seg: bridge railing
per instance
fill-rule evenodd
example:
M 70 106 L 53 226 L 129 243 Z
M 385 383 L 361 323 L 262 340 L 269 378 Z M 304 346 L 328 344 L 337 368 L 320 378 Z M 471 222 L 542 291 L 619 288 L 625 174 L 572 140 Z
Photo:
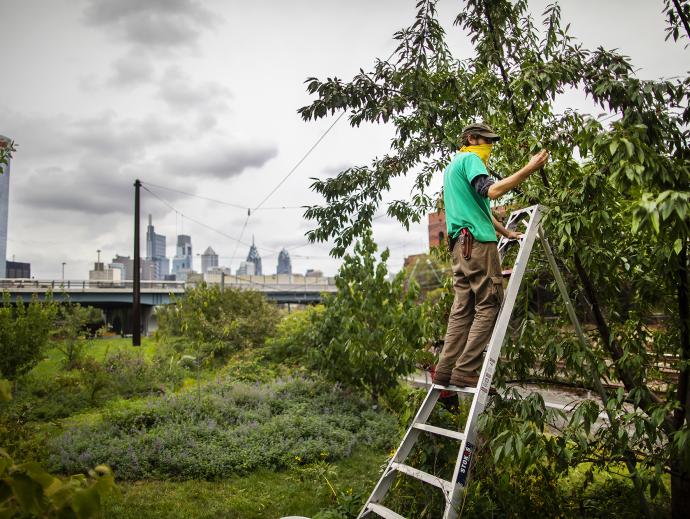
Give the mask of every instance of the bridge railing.
M 120 281 L 90 280 L 52 280 L 30 279 L 0 279 L 0 290 L 13 290 L 18 289 L 64 291 L 65 289 L 70 291 L 77 290 L 121 289 L 133 289 L 133 284 L 132 280 Z M 141 281 L 141 290 L 182 291 L 185 289 L 185 283 L 181 281 Z
M 329 292 L 335 290 L 335 277 L 314 277 L 287 275 L 246 276 L 240 275 L 226 275 L 223 280 L 212 277 L 205 281 L 210 285 L 216 285 L 223 284 L 228 287 L 274 291 L 303 289 L 313 291 L 325 291 Z M 56 292 L 69 291 L 106 290 L 110 289 L 133 290 L 133 281 L 83 280 L 20 279 L 0 279 L 0 291 L 6 290 L 11 291 L 19 290 L 34 291 L 52 291 Z M 186 287 L 200 284 L 196 282 L 149 280 L 141 280 L 141 291 L 182 292 Z

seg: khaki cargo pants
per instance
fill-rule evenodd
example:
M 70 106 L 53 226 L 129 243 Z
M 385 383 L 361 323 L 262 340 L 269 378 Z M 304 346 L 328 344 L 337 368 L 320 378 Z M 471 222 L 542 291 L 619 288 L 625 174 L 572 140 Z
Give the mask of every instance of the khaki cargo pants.
M 482 364 L 482 355 L 489 341 L 503 298 L 503 280 L 496 242 L 480 242 L 473 240 L 470 260 L 462 258 L 462 236 L 456 242 L 452 252 L 452 267 L 454 278 L 455 297 L 449 318 L 443 347 L 435 372 L 442 376 L 461 375 L 477 376 Z

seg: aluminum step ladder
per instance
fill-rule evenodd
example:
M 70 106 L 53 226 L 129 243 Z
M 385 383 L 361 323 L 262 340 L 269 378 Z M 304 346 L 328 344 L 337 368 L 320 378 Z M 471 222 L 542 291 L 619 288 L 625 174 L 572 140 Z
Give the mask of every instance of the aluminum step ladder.
M 568 294 L 549 245 L 540 226 L 544 208 L 537 205 L 510 213 L 506 227 L 511 230 L 517 230 L 525 234 L 519 241 L 519 250 L 486 352 L 479 378 L 480 383 L 477 388 L 432 385 L 405 435 L 359 515 L 357 519 L 378 516 L 388 519 L 404 519 L 406 518 L 381 504 L 394 481 L 397 474 L 401 473 L 437 487 L 443 492 L 446 504 L 443 519 L 454 519 L 458 517 L 462 496 L 467 484 L 473 456 L 476 447 L 477 419 L 486 407 L 492 380 L 519 290 L 535 240 L 539 237 L 567 308 L 569 316 L 581 334 L 581 330 Z M 422 432 L 453 439 L 460 443 L 452 480 L 446 480 L 410 466 L 404 463 Z M 473 397 L 464 432 L 449 430 L 426 423 L 442 391 L 456 392 L 459 396 L 468 395 Z M 517 242 L 502 237 L 498 244 L 499 255 L 502 263 L 509 248 Z M 527 228 L 523 230 L 517 227 L 524 224 Z

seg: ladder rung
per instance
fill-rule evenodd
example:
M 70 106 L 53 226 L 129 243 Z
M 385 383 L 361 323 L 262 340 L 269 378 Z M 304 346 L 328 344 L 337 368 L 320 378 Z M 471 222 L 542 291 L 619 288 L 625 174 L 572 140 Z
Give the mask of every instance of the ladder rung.
M 455 431 L 438 427 L 423 423 L 414 423 L 413 426 L 414 428 L 432 433 L 438 435 L 459 440 L 466 438 L 464 434 L 458 431 Z
M 445 391 L 450 391 L 459 393 L 463 393 L 472 394 L 476 393 L 476 387 L 462 387 L 454 386 L 448 385 L 450 386 L 445 386 L 433 384 L 433 388 L 438 390 Z
M 375 503 L 370 503 L 367 505 L 367 509 L 386 519 L 406 519 L 405 517 L 400 515 L 393 511 L 379 504 Z
M 434 476 L 423 471 L 410 466 L 395 462 L 391 464 L 391 469 L 396 470 L 403 473 L 437 487 L 447 493 L 451 492 L 453 486 L 450 482 L 436 476 Z

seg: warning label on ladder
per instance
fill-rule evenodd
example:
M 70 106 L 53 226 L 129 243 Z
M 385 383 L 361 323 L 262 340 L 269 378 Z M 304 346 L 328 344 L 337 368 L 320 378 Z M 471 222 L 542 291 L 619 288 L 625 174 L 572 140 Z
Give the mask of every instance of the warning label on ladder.
M 457 478 L 457 482 L 464 486 L 466 485 L 467 476 L 469 472 L 469 470 L 471 459 L 474 449 L 474 444 L 467 442 L 464 450 Z

